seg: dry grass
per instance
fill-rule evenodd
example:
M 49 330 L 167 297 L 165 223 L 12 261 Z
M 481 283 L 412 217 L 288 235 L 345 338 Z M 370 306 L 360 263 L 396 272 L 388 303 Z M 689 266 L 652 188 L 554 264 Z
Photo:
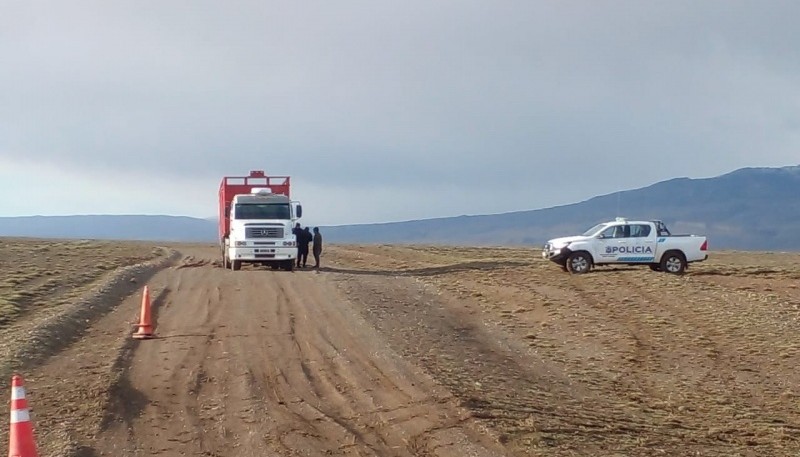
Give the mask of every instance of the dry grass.
M 17 239 L 0 239 L 0 328 L 13 324 L 17 320 L 45 309 L 67 303 L 83 293 L 96 281 L 111 271 L 124 266 L 142 262 L 158 256 L 160 251 L 151 245 L 131 242 L 77 241 L 64 241 Z

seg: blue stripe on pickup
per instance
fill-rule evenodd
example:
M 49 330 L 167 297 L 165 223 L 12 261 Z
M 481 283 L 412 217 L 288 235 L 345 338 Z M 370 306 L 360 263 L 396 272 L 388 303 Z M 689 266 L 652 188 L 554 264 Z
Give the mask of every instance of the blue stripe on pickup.
M 616 260 L 619 262 L 652 262 L 654 261 L 654 257 L 620 257 Z

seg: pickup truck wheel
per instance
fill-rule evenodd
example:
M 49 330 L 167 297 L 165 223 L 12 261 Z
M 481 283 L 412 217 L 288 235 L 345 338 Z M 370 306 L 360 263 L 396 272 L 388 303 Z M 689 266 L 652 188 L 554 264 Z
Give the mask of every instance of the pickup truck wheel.
M 687 263 L 685 259 L 681 253 L 677 252 L 667 252 L 662 258 L 660 265 L 661 270 L 668 273 L 675 274 L 681 274 L 685 271 Z
M 571 254 L 568 258 L 566 263 L 566 267 L 569 272 L 573 274 L 582 274 L 586 273 L 591 269 L 592 263 L 591 259 L 587 253 L 581 252 L 576 252 Z
M 231 263 L 231 269 L 234 271 L 239 271 L 241 268 L 241 261 L 239 260 L 232 260 Z

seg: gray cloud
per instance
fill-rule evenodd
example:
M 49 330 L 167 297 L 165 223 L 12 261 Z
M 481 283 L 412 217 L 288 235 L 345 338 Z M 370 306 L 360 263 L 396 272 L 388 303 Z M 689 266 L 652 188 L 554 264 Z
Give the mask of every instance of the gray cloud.
M 296 177 L 297 192 L 318 207 L 325 222 L 335 223 L 505 211 L 558 204 L 676 176 L 708 176 L 751 165 L 770 166 L 797 163 L 796 145 L 800 135 L 797 19 L 800 7 L 796 2 L 707 1 L 625 2 L 446 1 L 436 2 L 99 2 L 92 2 L 3 2 L 0 12 L 0 158 L 36 157 L 79 176 L 117 169 L 151 180 L 193 177 L 214 187 L 219 176 L 259 168 Z M 332 208 L 338 202 L 356 202 L 370 199 L 351 212 Z M 166 208 L 153 201 L 153 212 Z

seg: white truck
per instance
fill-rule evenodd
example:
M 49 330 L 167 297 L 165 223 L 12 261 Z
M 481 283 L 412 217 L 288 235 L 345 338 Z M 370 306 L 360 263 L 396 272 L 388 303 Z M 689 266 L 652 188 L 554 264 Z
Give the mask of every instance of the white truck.
M 682 274 L 691 262 L 703 261 L 707 259 L 708 243 L 706 237 L 694 235 L 672 235 L 662 221 L 629 221 L 624 218 L 618 218 L 614 221 L 601 223 L 591 228 L 581 235 L 551 239 L 546 243 L 542 252 L 543 258 L 553 261 L 572 274 L 588 273 L 594 265 L 620 264 L 631 265 L 647 265 L 654 271 L 662 271 L 674 274 Z
M 222 262 L 225 267 L 235 271 L 241 269 L 243 263 L 255 263 L 292 271 L 298 254 L 297 244 L 292 229 L 298 218 L 302 217 L 302 205 L 290 199 L 290 178 L 286 176 L 266 176 L 262 170 L 251 171 L 249 176 L 223 178 L 219 190 L 219 234 Z

